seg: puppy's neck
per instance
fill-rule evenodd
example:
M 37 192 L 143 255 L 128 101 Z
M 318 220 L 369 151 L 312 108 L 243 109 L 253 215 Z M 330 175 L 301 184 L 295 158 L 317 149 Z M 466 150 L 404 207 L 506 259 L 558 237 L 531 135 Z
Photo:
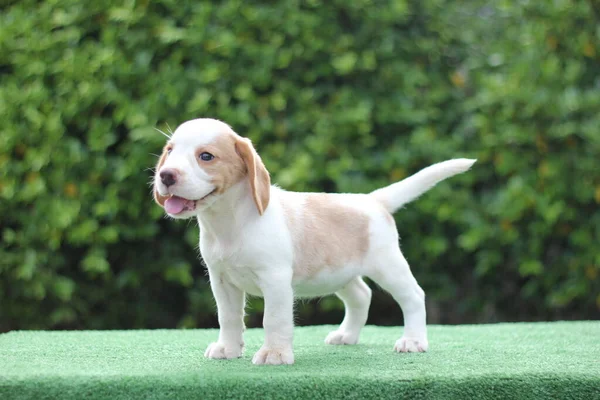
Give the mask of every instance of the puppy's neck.
M 246 179 L 235 184 L 224 193 L 217 198 L 213 204 L 198 213 L 197 218 L 202 231 L 216 238 L 232 238 L 243 228 L 242 224 L 246 224 L 260 217 L 252 198 L 250 185 Z

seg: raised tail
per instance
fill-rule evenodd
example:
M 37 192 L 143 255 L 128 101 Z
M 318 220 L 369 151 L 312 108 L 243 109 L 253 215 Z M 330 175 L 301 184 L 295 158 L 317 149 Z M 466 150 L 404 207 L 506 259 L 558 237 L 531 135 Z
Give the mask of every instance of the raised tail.
M 414 200 L 441 181 L 452 176 L 466 171 L 474 164 L 476 160 L 470 159 L 453 159 L 432 165 L 401 181 L 371 192 L 371 195 L 375 197 L 390 213 L 394 213 L 404 205 Z

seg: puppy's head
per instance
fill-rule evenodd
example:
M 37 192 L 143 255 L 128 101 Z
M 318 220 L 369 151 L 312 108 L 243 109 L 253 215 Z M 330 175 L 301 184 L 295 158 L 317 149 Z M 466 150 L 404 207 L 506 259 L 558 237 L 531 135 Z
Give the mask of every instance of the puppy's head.
M 154 197 L 156 202 L 163 207 L 168 215 L 175 218 L 187 218 L 195 216 L 204 210 L 218 204 L 219 198 L 225 195 L 229 188 L 245 179 L 249 182 L 250 193 L 256 205 L 258 212 L 262 215 L 268 206 L 270 193 L 270 180 L 268 172 L 249 140 L 239 136 L 225 123 L 211 119 L 195 119 L 184 123 L 177 128 L 165 146 L 157 164 L 154 182 Z

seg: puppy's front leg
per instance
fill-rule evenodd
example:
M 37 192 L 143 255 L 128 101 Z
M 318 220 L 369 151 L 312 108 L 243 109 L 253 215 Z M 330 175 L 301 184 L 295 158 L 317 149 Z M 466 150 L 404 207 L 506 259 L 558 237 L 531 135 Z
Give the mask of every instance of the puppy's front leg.
M 205 357 L 216 359 L 225 359 L 238 358 L 242 356 L 244 345 L 243 339 L 244 323 L 244 306 L 245 302 L 244 293 L 230 282 L 225 279 L 221 274 L 211 272 L 209 268 L 209 273 L 211 288 L 217 304 L 219 324 L 220 328 L 218 341 L 209 345 L 205 353 Z
M 268 282 L 264 282 L 261 286 L 264 299 L 264 312 L 263 325 L 265 332 L 265 341 L 262 347 L 254 356 L 252 362 L 255 364 L 269 364 L 273 365 L 288 364 L 294 364 L 293 345 L 293 291 L 291 285 L 291 278 L 283 280 L 270 278 Z

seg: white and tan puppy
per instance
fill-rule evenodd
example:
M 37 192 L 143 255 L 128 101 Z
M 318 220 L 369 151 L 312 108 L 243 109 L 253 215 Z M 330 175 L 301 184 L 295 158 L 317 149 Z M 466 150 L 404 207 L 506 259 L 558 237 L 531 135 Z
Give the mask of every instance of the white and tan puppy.
M 331 344 L 357 344 L 361 330 L 366 322 L 372 293 L 361 277 L 366 276 L 391 293 L 402 309 L 405 323 L 404 334 L 394 345 L 396 352 L 423 352 L 428 350 L 424 296 L 399 248 L 397 231 L 392 213 L 422 194 L 444 179 L 469 169 L 476 160 L 456 159 L 433 165 L 404 180 L 368 194 L 337 194 L 289 192 L 271 185 L 268 172 L 249 140 L 238 135 L 225 123 L 212 119 L 196 119 L 184 123 L 176 129 L 166 145 L 157 165 L 154 183 L 156 200 L 172 218 L 197 218 L 200 228 L 200 250 L 208 268 L 211 286 L 217 304 L 220 329 L 218 340 L 207 347 L 206 358 L 239 358 L 243 351 L 245 293 L 263 297 L 265 304 L 264 318 L 265 342 L 252 359 L 253 364 L 290 364 L 294 363 L 293 344 L 293 306 L 295 297 L 315 297 L 335 293 L 345 304 L 345 317 L 339 328 L 328 335 L 324 342 Z

